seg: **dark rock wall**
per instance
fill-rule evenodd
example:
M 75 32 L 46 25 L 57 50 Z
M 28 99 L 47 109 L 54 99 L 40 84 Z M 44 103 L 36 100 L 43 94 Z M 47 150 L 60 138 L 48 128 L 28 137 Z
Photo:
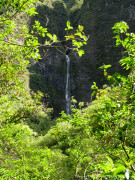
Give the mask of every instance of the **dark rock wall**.
M 43 84 L 44 82 L 48 88 L 46 92 L 49 96 L 49 107 L 53 107 L 55 116 L 56 115 L 58 115 L 58 113 L 65 109 L 65 71 L 66 65 L 65 60 L 65 56 L 62 56 L 64 55 L 60 53 L 55 50 L 51 51 L 51 50 L 47 53 L 48 55 L 39 62 L 34 65 L 34 66 L 42 76 L 43 80 Z
M 112 39 L 113 35 L 113 33 L 112 29 L 111 29 L 116 22 L 122 21 L 126 21 L 129 25 L 131 27 L 131 31 L 135 31 L 135 1 L 129 0 L 113 0 L 115 1 L 107 0 L 84 0 L 84 3 L 82 9 L 80 13 L 80 18 L 79 23 L 84 25 L 85 29 L 86 29 L 86 33 L 90 34 L 90 38 L 86 50 L 87 56 L 88 54 L 87 60 L 89 61 L 97 67 L 101 65 L 103 64 L 101 63 L 110 63 L 115 66 L 116 70 L 117 69 L 116 62 L 119 62 L 118 61 L 121 56 L 121 51 L 119 54 L 119 48 L 115 48 L 115 39 Z
M 115 23 L 121 21 L 125 21 L 129 24 L 131 31 L 135 31 L 135 0 L 85 0 L 81 8 L 70 13 L 70 21 L 75 28 L 79 24 L 83 25 L 86 35 L 90 35 L 88 42 L 88 44 L 85 48 L 85 55 L 80 59 L 76 53 L 72 52 L 69 55 L 71 59 L 71 65 L 70 69 L 71 73 L 71 95 L 75 97 L 79 101 L 84 101 L 86 104 L 90 102 L 91 86 L 94 80 L 101 88 L 105 81 L 102 71 L 98 69 L 101 65 L 106 64 L 112 64 L 112 67 L 110 71 L 111 74 L 117 71 L 121 72 L 122 70 L 119 64 L 119 61 L 122 56 L 122 48 L 115 48 L 115 39 L 113 39 L 113 33 L 112 28 Z M 57 116 L 60 111 L 65 109 L 65 90 L 66 62 L 64 52 L 65 54 L 65 50 L 62 46 L 58 51 L 53 49 L 49 49 L 46 56 L 44 56 L 44 49 L 40 49 L 43 59 L 36 64 L 35 65 L 36 70 L 40 73 L 43 79 L 43 83 L 45 83 L 48 88 L 48 93 L 50 97 L 50 106 L 54 106 L 53 107 Z M 54 3 L 52 10 L 45 6 L 41 6 L 36 9 L 38 9 L 39 15 L 35 17 L 41 22 L 41 25 L 45 26 L 45 22 L 46 16 L 50 19 L 48 27 L 51 32 L 57 34 L 61 41 L 64 34 L 64 30 L 66 22 L 69 18 L 69 11 L 67 12 L 63 3 L 59 2 Z M 70 0 L 64 1 L 69 4 Z M 44 39 L 40 39 L 40 41 L 44 41 Z M 31 22 L 33 23 L 34 18 Z
M 135 32 L 135 1 L 131 0 L 92 0 L 84 0 L 83 6 L 82 6 L 80 11 L 71 14 L 71 20 L 75 27 L 78 24 L 82 24 L 84 27 L 86 35 L 90 35 L 87 46 L 86 45 L 85 52 L 86 52 L 84 56 L 76 61 L 77 70 L 76 77 L 74 77 L 76 84 L 76 88 L 75 95 L 79 101 L 83 101 L 87 102 L 90 101 L 91 87 L 92 82 L 95 81 L 100 88 L 106 82 L 103 76 L 103 72 L 98 68 L 104 64 L 111 64 L 112 66 L 109 73 L 113 74 L 114 72 L 118 72 L 125 73 L 120 66 L 119 61 L 121 59 L 123 50 L 121 47 L 115 47 L 115 39 L 113 39 L 114 34 L 112 28 L 116 22 L 123 21 L 127 22 L 130 27 L 130 32 Z

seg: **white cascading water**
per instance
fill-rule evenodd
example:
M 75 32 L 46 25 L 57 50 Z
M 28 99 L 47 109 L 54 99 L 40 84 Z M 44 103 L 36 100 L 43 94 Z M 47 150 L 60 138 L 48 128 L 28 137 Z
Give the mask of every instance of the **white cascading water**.
M 70 90 L 70 59 L 68 55 L 66 55 L 67 70 L 66 77 L 66 91 L 65 95 L 66 101 L 66 114 L 70 114 L 70 107 L 71 103 Z

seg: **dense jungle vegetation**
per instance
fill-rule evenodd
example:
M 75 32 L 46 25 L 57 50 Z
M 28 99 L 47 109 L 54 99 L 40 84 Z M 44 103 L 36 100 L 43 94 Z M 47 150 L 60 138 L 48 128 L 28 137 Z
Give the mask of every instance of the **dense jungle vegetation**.
M 0 180 L 7 180 L 15 179 L 20 180 L 43 180 L 48 179 L 52 180 L 93 179 L 135 179 L 135 131 L 134 127 L 135 121 L 135 33 L 129 33 L 129 27 L 126 22 L 118 22 L 112 28 L 116 42 L 116 46 L 120 46 L 123 50 L 123 56 L 120 62 L 121 66 L 129 72 L 127 76 L 117 73 L 111 75 L 107 73 L 107 69 L 112 65 L 104 65 L 100 67 L 109 83 L 100 90 L 94 81 L 92 87 L 93 91 L 92 95 L 93 101 L 87 107 L 83 108 L 83 102 L 79 102 L 79 109 L 76 108 L 76 100 L 72 97 L 72 115 L 66 115 L 63 111 L 58 119 L 52 120 L 52 109 L 48 108 L 46 104 L 41 102 L 43 95 L 41 92 L 33 93 L 29 87 L 29 72 L 27 68 L 35 61 L 38 61 L 41 57 L 39 51 L 39 47 L 43 46 L 47 48 L 53 48 L 58 47 L 61 43 L 55 34 L 49 33 L 47 28 L 40 25 L 39 21 L 36 21 L 30 32 L 27 26 L 30 16 L 36 15 L 36 0 L 2 0 L 0 4 Z M 77 29 L 73 29 L 68 20 L 65 29 L 65 41 L 71 41 L 74 49 L 80 56 L 84 55 L 83 46 L 87 44 L 87 38 L 84 33 L 83 26 L 79 25 Z M 41 44 L 38 40 L 39 37 L 43 37 L 46 40 Z M 27 21 L 25 26 L 23 16 Z M 48 0 L 47 2 L 51 5 L 51 1 Z

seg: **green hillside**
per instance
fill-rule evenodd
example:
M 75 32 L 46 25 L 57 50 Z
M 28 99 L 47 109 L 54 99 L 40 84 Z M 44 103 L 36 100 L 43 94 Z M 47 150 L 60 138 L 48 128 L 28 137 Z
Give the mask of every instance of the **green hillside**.
M 61 96 L 62 91 L 57 92 L 54 85 L 44 81 L 44 76 L 50 71 L 46 71 L 46 65 L 42 61 L 48 61 L 51 70 L 51 62 L 54 62 L 55 66 L 63 60 L 58 57 L 57 51 L 65 52 L 65 46 L 72 50 L 73 54 L 69 57 L 77 57 L 75 61 L 70 64 L 73 65 L 78 60 L 83 63 L 82 67 L 86 73 L 85 64 L 90 68 L 90 62 L 82 62 L 83 57 L 88 57 L 88 46 L 90 47 L 88 35 L 85 35 L 85 23 L 82 27 L 81 22 L 87 23 L 83 19 L 82 13 L 86 7 L 86 13 L 91 4 L 87 1 L 61 1 L 11 0 L 3 0 L 0 5 L 0 180 L 46 180 L 68 180 L 109 179 L 113 180 L 130 179 L 135 179 L 135 130 L 134 128 L 135 120 L 135 34 L 130 29 L 127 23 L 123 21 L 113 24 L 112 29 L 115 44 L 113 48 L 118 49 L 118 59 L 122 49 L 122 56 L 119 60 L 121 71 L 116 72 L 108 60 L 100 68 L 100 74 L 102 71 L 101 81 L 105 83 L 102 88 L 97 86 L 101 82 L 91 82 L 91 96 L 89 95 L 89 103 L 78 102 L 72 97 L 71 107 L 72 113 L 67 115 L 63 110 L 58 117 L 54 114 L 51 105 L 59 106 L 62 101 Z M 77 67 L 72 67 L 71 72 L 72 76 L 82 75 L 78 63 Z M 65 68 L 58 73 L 65 76 Z M 102 0 L 98 5 L 102 7 L 104 1 Z M 58 61 L 51 61 L 56 55 Z M 47 54 L 49 50 L 48 56 L 43 57 L 43 53 Z M 88 78 L 89 73 L 81 79 Z M 40 73 L 39 69 L 44 70 L 44 73 Z M 78 16 L 72 19 L 74 13 Z M 81 7 L 81 12 L 76 10 Z M 100 80 L 97 76 L 94 80 Z M 82 94 L 81 89 L 77 90 Z M 111 6 L 116 6 L 114 2 Z M 55 100 L 55 96 L 60 99 Z M 106 56 L 105 51 L 102 55 Z M 53 49 L 52 53 L 49 49 Z M 53 68 L 50 72 L 54 72 Z M 84 99 L 86 98 L 84 93 Z

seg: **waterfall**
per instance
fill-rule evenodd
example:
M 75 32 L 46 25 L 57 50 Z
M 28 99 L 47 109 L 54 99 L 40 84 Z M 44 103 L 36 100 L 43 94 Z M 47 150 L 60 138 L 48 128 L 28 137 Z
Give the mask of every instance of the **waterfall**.
M 70 114 L 70 107 L 71 103 L 70 90 L 70 59 L 68 55 L 66 55 L 67 70 L 66 75 L 66 90 L 65 94 L 66 102 L 66 114 Z

